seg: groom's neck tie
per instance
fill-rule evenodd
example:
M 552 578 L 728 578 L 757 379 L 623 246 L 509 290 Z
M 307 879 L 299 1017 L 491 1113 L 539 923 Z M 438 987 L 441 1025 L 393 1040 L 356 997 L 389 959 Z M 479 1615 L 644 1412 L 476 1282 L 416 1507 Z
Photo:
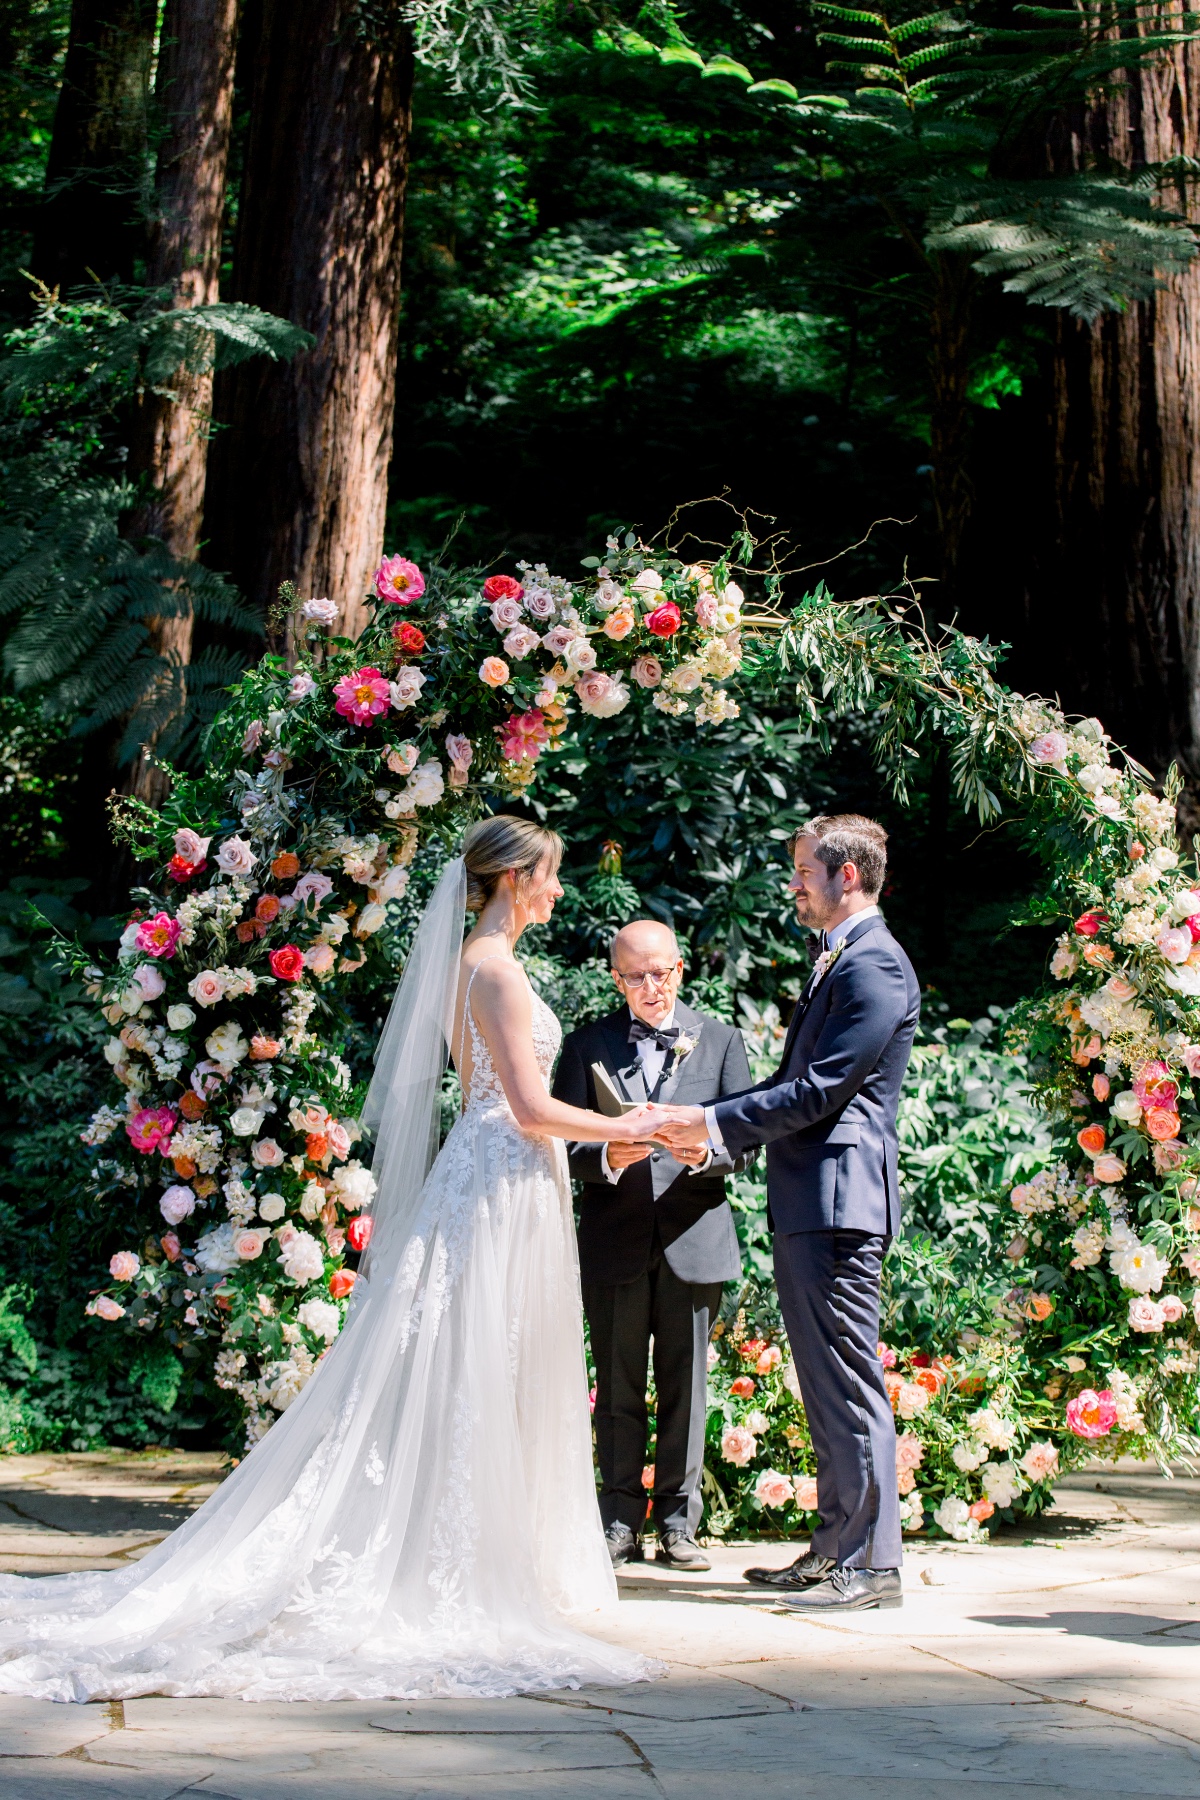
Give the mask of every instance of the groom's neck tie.
M 657 1028 L 639 1019 L 634 1018 L 631 1024 L 628 1036 L 628 1042 L 633 1043 L 652 1039 L 658 1049 L 665 1051 L 671 1050 L 680 1034 L 680 1027 Z

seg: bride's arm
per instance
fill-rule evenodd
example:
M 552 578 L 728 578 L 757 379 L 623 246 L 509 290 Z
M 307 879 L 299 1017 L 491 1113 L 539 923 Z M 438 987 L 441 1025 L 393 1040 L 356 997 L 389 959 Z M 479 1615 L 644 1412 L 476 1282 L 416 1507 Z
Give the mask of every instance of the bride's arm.
M 512 1113 L 521 1128 L 538 1134 L 586 1142 L 634 1142 L 649 1135 L 645 1122 L 657 1117 L 655 1109 L 645 1108 L 616 1119 L 553 1099 L 546 1089 L 534 1051 L 530 992 L 526 978 L 516 966 L 499 957 L 481 965 L 470 993 L 474 1019 L 485 1040 Z

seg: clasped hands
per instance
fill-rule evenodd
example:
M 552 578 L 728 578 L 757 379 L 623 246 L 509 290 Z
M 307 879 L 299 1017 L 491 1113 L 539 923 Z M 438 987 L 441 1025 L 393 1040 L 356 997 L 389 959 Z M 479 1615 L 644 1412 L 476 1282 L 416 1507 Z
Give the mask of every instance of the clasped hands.
M 626 1114 L 623 1122 L 636 1130 L 636 1141 L 610 1140 L 606 1151 L 611 1168 L 623 1168 L 648 1156 L 652 1143 L 661 1143 L 679 1162 L 695 1167 L 705 1161 L 709 1148 L 709 1136 L 703 1108 L 696 1106 L 679 1106 L 650 1103 L 636 1111 Z

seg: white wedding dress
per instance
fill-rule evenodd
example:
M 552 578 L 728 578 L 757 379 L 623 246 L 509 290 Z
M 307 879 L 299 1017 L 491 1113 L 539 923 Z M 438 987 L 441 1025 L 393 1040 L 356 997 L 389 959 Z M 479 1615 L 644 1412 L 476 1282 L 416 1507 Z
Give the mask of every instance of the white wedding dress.
M 573 1220 L 563 1145 L 518 1130 L 471 1012 L 469 983 L 463 1012 L 472 1051 L 464 1108 L 426 1177 L 420 1167 L 408 1203 L 379 1216 L 371 1261 L 344 1329 L 301 1396 L 202 1508 L 140 1563 L 111 1572 L 0 1579 L 0 1693 L 79 1701 L 153 1694 L 283 1700 L 496 1695 L 652 1678 L 661 1666 L 579 1630 L 617 1599 L 596 1502 Z M 552 1012 L 533 995 L 534 1043 L 543 1078 L 548 1078 L 562 1033 Z M 407 1089 L 392 1065 L 413 1052 L 411 1007 L 382 1078 L 395 1105 Z

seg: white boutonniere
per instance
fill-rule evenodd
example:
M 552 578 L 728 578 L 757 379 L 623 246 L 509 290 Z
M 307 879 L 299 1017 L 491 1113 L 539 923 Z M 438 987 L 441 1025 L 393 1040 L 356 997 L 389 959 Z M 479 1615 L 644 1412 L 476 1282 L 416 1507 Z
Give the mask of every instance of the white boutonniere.
M 681 1032 L 674 1042 L 673 1051 L 675 1060 L 672 1069 L 678 1068 L 679 1064 L 695 1049 L 697 1040 Z

